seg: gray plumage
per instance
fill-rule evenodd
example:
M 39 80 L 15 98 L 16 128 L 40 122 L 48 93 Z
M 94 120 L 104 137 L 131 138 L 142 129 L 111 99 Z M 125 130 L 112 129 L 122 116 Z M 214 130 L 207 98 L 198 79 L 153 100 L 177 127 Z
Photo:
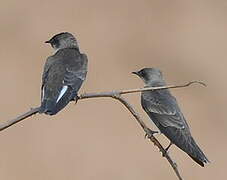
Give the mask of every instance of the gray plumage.
M 53 37 L 45 43 L 50 43 L 55 50 L 55 54 L 47 58 L 47 60 L 45 64 L 43 73 L 42 78 L 42 84 L 41 91 L 42 89 L 41 98 L 41 102 L 40 113 L 46 113 L 44 114 L 54 115 L 62 109 L 72 100 L 77 99 L 77 94 L 82 84 L 86 77 L 87 71 L 87 55 L 80 53 L 79 48 L 77 42 L 75 38 L 71 33 L 66 32 L 58 34 Z
M 195 161 L 202 166 L 204 166 L 204 163 L 208 163 L 209 161 L 196 143 L 191 134 L 190 129 L 184 117 L 183 113 L 182 113 L 174 96 L 173 97 L 168 89 L 163 90 L 147 91 L 143 91 L 141 94 L 141 103 L 143 108 L 148 115 L 155 124 L 160 130 L 170 141 L 181 149 L 185 152 Z M 138 75 L 144 82 L 146 87 L 152 87 L 165 86 L 166 84 L 163 78 L 162 74 L 159 69 L 153 68 L 145 68 L 137 72 L 132 72 Z

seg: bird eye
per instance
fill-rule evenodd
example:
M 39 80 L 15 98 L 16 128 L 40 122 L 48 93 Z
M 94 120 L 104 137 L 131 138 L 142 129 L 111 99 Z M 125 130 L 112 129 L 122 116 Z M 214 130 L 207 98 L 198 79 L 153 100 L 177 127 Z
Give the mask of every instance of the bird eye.
M 141 71 L 139 72 L 142 77 L 146 76 L 145 75 L 144 71 Z
M 52 44 L 53 47 L 58 48 L 59 46 L 59 40 L 55 39 L 54 39 L 51 44 Z

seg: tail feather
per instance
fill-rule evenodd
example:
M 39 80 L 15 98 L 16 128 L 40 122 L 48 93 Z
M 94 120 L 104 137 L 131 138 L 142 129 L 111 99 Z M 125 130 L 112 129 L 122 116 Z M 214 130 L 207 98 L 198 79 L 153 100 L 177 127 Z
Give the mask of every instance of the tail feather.
M 159 126 L 159 128 L 163 134 L 165 134 L 170 140 L 170 141 L 186 153 L 196 162 L 201 166 L 204 167 L 204 163 L 209 163 L 209 161 L 208 159 L 196 143 L 195 141 L 187 129 L 182 130 L 182 129 L 175 128 L 171 127 L 167 127 Z
M 54 115 L 56 114 L 66 106 L 69 102 L 73 100 L 77 100 L 78 99 L 77 94 L 77 92 L 72 91 L 72 89 L 71 88 L 66 91 L 66 92 L 58 102 L 57 103 L 55 99 L 53 100 L 43 100 L 43 101 L 40 108 L 39 113 L 44 113 L 50 115 Z
M 189 154 L 190 157 L 197 163 L 201 166 L 204 167 L 204 162 L 199 160 L 198 159 L 194 157 Z
M 196 143 L 194 139 L 191 136 L 190 149 L 192 150 L 188 151 L 185 151 L 193 160 L 203 167 L 204 167 L 204 163 L 208 163 L 210 162 L 203 152 Z

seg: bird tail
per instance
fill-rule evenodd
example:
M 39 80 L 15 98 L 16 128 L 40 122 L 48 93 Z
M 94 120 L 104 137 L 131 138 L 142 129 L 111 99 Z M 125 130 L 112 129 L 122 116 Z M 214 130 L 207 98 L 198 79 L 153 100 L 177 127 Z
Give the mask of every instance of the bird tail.
M 39 113 L 44 113 L 50 115 L 54 115 L 56 114 L 61 110 L 71 101 L 77 101 L 78 99 L 77 93 L 76 92 L 72 92 L 71 88 L 70 90 L 68 90 L 65 94 L 59 101 L 59 102 L 56 103 L 55 100 L 43 100 L 43 101 L 40 108 Z
M 210 162 L 203 152 L 196 143 L 194 139 L 193 140 L 193 136 L 192 138 L 191 136 L 190 143 L 187 144 L 191 147 L 185 148 L 189 150 L 190 151 L 185 151 L 191 158 L 201 166 L 204 167 L 204 163 L 208 163 Z
M 53 101 L 50 101 L 44 100 L 41 105 L 39 112 L 40 113 L 44 113 L 50 115 L 55 115 L 60 109 L 58 108 L 57 110 L 56 105 L 57 104 Z

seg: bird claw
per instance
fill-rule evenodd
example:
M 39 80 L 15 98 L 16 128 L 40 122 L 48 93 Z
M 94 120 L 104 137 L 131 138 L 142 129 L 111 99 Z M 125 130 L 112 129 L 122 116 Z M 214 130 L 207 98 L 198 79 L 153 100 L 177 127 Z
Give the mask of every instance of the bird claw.
M 162 152 L 162 156 L 165 157 L 168 155 L 168 151 L 164 150 L 166 151 Z
M 170 143 L 167 147 L 166 149 L 165 147 L 165 151 L 166 152 L 162 153 L 163 158 L 164 156 L 165 158 L 168 153 L 168 151 L 172 144 L 172 142 L 170 142 Z
M 75 105 L 78 101 L 79 97 L 76 97 L 75 100 Z
M 154 131 L 148 128 L 147 129 L 147 130 L 144 137 L 145 139 L 148 138 L 152 138 L 150 137 L 157 133 L 160 133 L 158 131 Z
M 71 100 L 72 101 L 76 102 L 74 103 L 76 104 L 80 98 L 80 96 L 78 94 L 76 97 Z

